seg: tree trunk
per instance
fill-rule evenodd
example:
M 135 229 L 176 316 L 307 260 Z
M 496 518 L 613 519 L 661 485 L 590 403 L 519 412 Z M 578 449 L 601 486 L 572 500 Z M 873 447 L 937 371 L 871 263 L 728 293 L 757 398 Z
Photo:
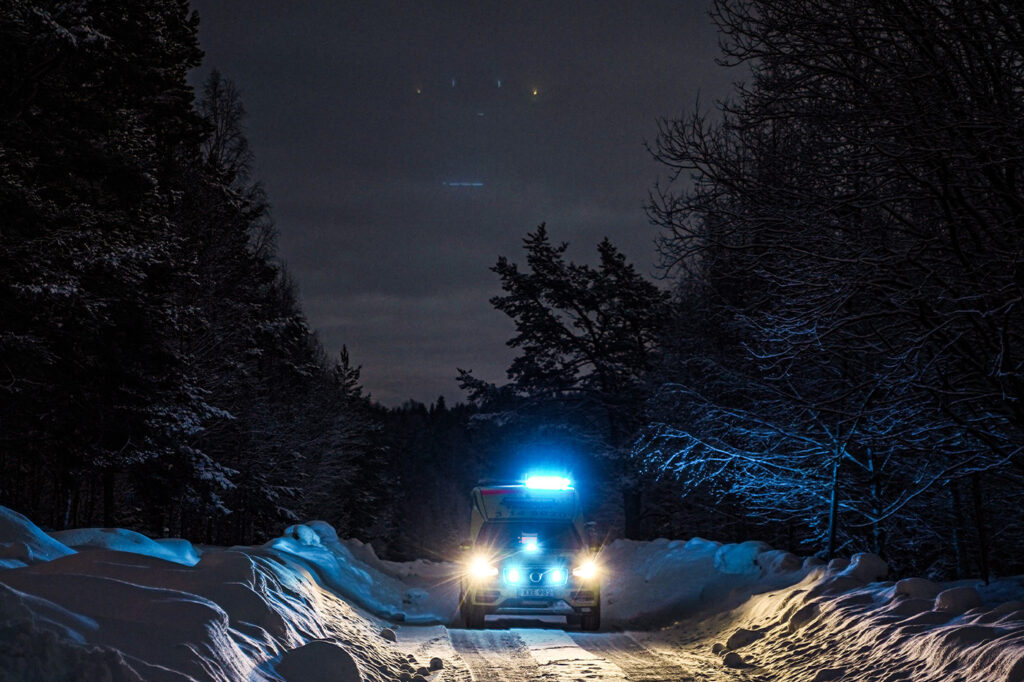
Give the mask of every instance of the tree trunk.
M 880 486 L 880 474 L 877 468 L 876 457 L 873 449 L 869 448 L 867 452 L 868 456 L 868 463 L 871 479 L 872 511 L 876 520 L 871 524 L 873 547 L 873 551 L 876 555 L 883 556 L 883 549 L 884 539 L 880 520 L 882 509 Z
M 840 466 L 842 455 L 838 454 L 834 462 L 832 480 L 828 532 L 828 538 L 825 561 L 831 560 L 834 556 L 836 549 L 838 526 L 838 485 Z
M 90 526 L 96 525 L 95 521 L 96 493 L 96 480 L 94 474 L 87 479 L 87 493 L 84 502 L 84 513 L 85 525 Z
M 189 509 L 186 505 L 179 501 L 180 512 L 178 516 L 178 531 L 176 537 L 185 538 L 190 537 L 193 529 L 192 525 L 192 519 L 189 513 Z
M 49 500 L 50 504 L 50 515 L 47 522 L 51 528 L 63 529 L 62 522 L 64 514 L 59 505 L 64 498 L 64 487 L 60 475 L 55 473 L 50 479 L 52 488 Z
M 951 510 L 953 519 L 952 538 L 955 562 L 955 579 L 962 579 L 967 573 L 966 558 L 961 531 L 963 524 L 962 504 L 959 492 L 957 479 L 952 479 L 946 483 L 950 493 Z
M 114 494 L 115 476 L 112 470 L 106 469 L 103 473 L 102 477 L 103 481 L 103 522 L 105 527 L 109 528 L 114 527 Z
M 989 557 L 987 535 L 982 496 L 981 474 L 976 472 L 971 476 L 975 526 L 978 540 L 980 570 L 985 583 L 989 584 Z
M 624 527 L 624 534 L 626 539 L 637 540 L 642 539 L 641 519 L 642 501 L 642 492 L 639 486 L 635 483 L 629 483 L 623 489 Z
M 65 490 L 65 505 L 64 513 L 59 526 L 60 529 L 66 529 L 70 527 L 70 521 L 72 506 L 72 496 L 71 489 L 69 488 Z
M 26 513 L 32 515 L 36 514 L 39 509 L 40 495 L 42 487 L 41 476 L 41 468 L 39 463 L 42 457 L 35 457 L 28 478 L 30 482 L 28 489 L 28 509 Z

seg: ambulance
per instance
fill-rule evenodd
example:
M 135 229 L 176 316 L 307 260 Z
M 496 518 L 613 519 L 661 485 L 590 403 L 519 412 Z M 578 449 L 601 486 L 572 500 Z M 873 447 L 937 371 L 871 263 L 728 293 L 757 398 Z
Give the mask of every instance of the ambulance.
M 598 548 L 588 541 L 588 529 L 584 521 L 577 492 L 568 479 L 558 476 L 528 476 L 523 484 L 503 485 L 481 485 L 472 490 L 472 511 L 469 542 L 462 545 L 465 554 L 464 569 L 461 579 L 460 609 L 466 628 L 483 629 L 487 614 L 565 616 L 569 625 L 577 625 L 584 630 L 598 630 L 600 626 L 600 569 L 598 565 Z

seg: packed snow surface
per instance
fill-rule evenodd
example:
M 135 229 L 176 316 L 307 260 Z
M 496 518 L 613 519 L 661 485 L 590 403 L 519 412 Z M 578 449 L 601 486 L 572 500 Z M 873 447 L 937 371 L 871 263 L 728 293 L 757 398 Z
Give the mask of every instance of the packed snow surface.
M 629 665 L 724 680 L 778 679 L 797 682 L 830 680 L 1024 682 L 1024 578 L 1007 578 L 987 586 L 973 580 L 944 585 L 917 578 L 886 582 L 888 566 L 876 556 L 864 553 L 825 565 L 753 542 L 726 545 L 698 538 L 687 541 L 613 542 L 603 550 L 603 615 L 606 629 L 631 631 L 590 634 L 517 628 L 476 635 L 446 629 L 458 610 L 457 564 L 422 561 L 399 563 L 380 560 L 369 545 L 339 538 L 323 521 L 296 525 L 262 547 L 204 548 L 201 553 L 184 540 L 154 540 L 120 529 L 81 529 L 48 535 L 16 512 L 0 507 L 0 676 L 0 680 L 188 680 L 241 681 L 394 680 L 467 681 L 474 661 L 506 667 L 500 679 L 534 679 L 522 662 L 526 650 L 538 679 L 572 679 L 577 672 L 598 679 L 623 679 Z

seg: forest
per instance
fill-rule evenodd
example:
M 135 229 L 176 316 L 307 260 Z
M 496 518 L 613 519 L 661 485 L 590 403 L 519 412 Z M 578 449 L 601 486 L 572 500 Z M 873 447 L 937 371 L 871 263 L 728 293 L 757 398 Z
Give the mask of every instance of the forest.
M 452 367 L 466 402 L 382 406 L 364 392 L 357 357 L 327 355 L 276 252 L 276 227 L 245 136 L 243 102 L 229 75 L 213 72 L 200 89 L 189 86 L 189 72 L 201 64 L 197 16 L 185 0 L 89 0 L 73 3 L 0 0 L 0 401 L 0 501 L 49 529 L 111 525 L 221 545 L 263 542 L 298 520 L 321 518 L 392 558 L 452 558 L 466 531 L 470 488 L 481 478 L 512 478 L 523 447 L 550 448 L 586 487 L 589 512 L 609 538 L 704 537 L 724 541 L 759 539 L 804 555 L 878 552 L 898 576 L 985 577 L 1024 571 L 1024 84 L 1024 11 L 998 0 L 716 0 L 711 13 L 738 81 L 728 99 L 663 121 L 649 149 L 665 170 L 645 206 L 660 258 L 660 281 L 643 275 L 608 239 L 597 244 L 593 263 L 572 262 L 555 225 L 525 225 L 522 254 L 495 254 L 493 307 L 514 321 L 514 358 L 500 386 Z

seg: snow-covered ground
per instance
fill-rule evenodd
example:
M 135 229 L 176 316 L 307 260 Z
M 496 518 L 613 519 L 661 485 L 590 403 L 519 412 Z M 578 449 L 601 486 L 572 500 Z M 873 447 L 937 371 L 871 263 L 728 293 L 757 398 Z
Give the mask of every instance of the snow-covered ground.
M 689 541 L 613 542 L 600 557 L 606 571 L 603 605 L 605 633 L 565 632 L 560 625 L 504 620 L 481 632 L 449 629 L 457 611 L 457 565 L 424 561 L 397 563 L 379 559 L 368 544 L 341 539 L 322 521 L 295 526 L 262 547 L 198 548 L 183 540 L 156 540 L 122 529 L 81 529 L 48 535 L 22 516 L 0 506 L 0 680 L 280 680 L 310 682 L 321 680 L 544 680 L 595 679 L 664 680 L 959 680 L 977 682 L 1024 681 L 1024 577 L 1002 579 L 988 586 L 969 581 L 943 586 L 919 579 L 885 582 L 887 566 L 872 554 L 822 565 L 754 542 L 726 545 L 696 538 Z

